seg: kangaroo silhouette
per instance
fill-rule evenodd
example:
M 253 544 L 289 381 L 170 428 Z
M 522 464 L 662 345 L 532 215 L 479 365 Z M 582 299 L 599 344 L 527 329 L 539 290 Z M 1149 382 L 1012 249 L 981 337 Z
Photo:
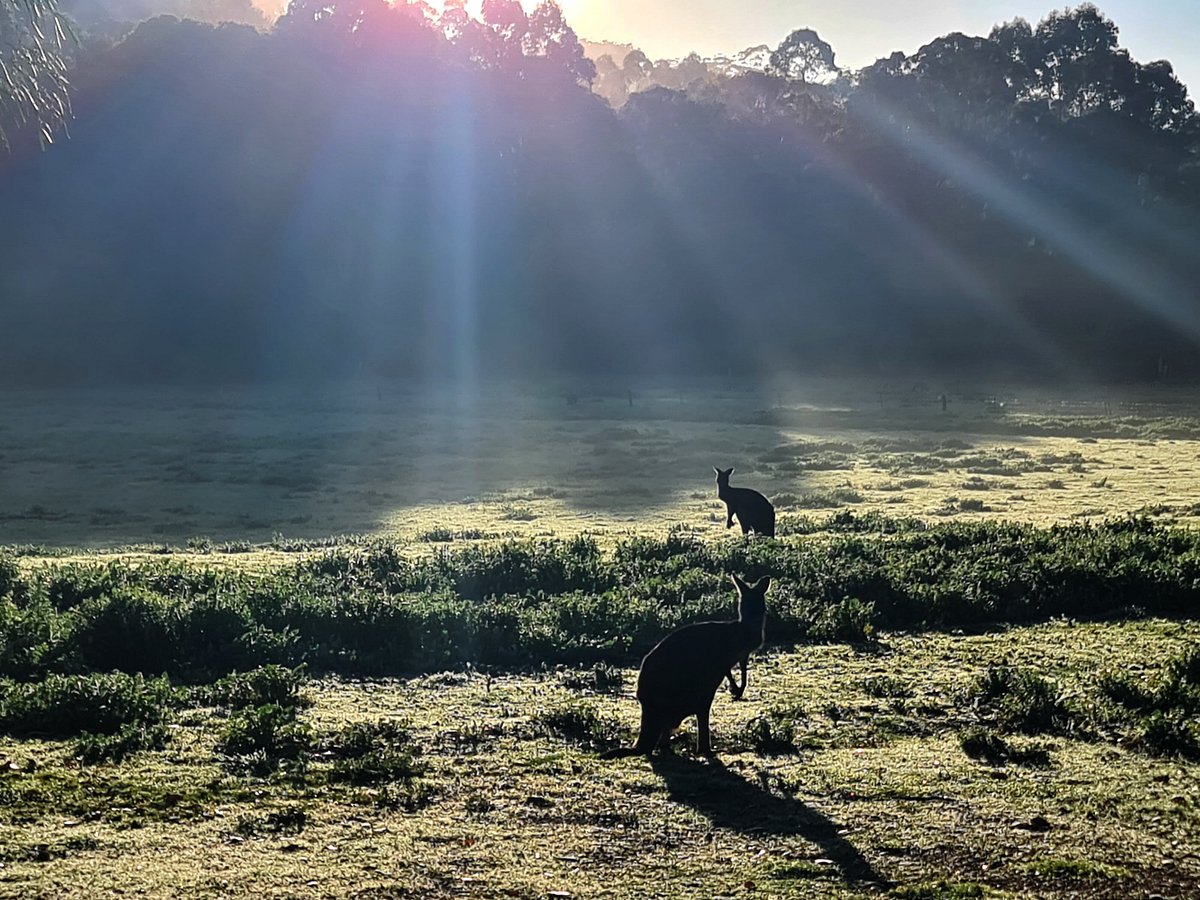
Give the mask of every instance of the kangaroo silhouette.
M 767 498 L 757 491 L 747 488 L 737 488 L 729 486 L 729 477 L 734 471 L 734 467 L 724 470 L 714 467 L 718 489 L 718 497 L 726 504 L 727 514 L 726 528 L 731 528 L 736 514 L 743 535 L 752 530 L 757 534 L 768 537 L 775 537 L 775 509 Z
M 741 662 L 745 687 L 745 665 L 750 653 L 763 644 L 766 610 L 765 596 L 771 581 L 766 577 L 750 586 L 735 574 L 732 579 L 739 595 L 737 620 L 700 622 L 682 627 L 670 633 L 647 654 L 641 663 L 636 695 L 641 707 L 640 732 L 634 747 L 610 750 L 601 756 L 608 759 L 639 755 L 650 755 L 657 749 L 665 747 L 671 735 L 687 717 L 695 715 L 698 723 L 697 750 L 702 755 L 711 756 L 710 711 L 715 695 L 723 680 L 728 678 L 733 688 L 732 665 Z

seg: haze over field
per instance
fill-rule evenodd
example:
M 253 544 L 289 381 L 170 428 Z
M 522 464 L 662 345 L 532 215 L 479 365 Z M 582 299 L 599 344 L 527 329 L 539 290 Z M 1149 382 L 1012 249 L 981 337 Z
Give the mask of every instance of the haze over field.
M 490 0 L 477 19 L 460 6 L 296 2 L 269 30 L 159 18 L 121 25 L 160 8 L 67 0 L 84 36 L 79 48 L 63 46 L 72 99 L 71 137 L 39 153 L 37 136 L 58 133 L 63 86 L 48 78 L 40 105 L 15 92 L 5 114 L 14 152 L 0 159 L 0 217 L 18 225 L 0 248 L 0 281 L 11 345 L 0 361 L 0 379 L 27 384 L 397 376 L 471 383 L 494 377 L 742 375 L 761 380 L 781 373 L 1010 372 L 1024 377 L 1141 380 L 1195 374 L 1199 331 L 1197 115 L 1172 65 L 1127 51 L 1117 21 L 1090 4 L 1021 21 L 1004 9 L 974 38 L 939 30 L 979 20 L 981 8 L 964 6 L 934 23 L 916 14 L 904 27 L 928 27 L 919 50 L 862 61 L 808 28 L 835 8 L 749 7 L 745 19 L 779 31 L 752 59 L 764 71 L 693 57 L 655 63 L 642 53 L 585 55 L 570 18 L 599 15 L 599 4 L 521 6 L 511 0 Z M 726 54 L 739 49 L 722 4 L 679 18 L 727 34 Z M 225 0 L 196 14 L 266 25 L 247 1 Z M 1159 36 L 1185 32 L 1188 11 L 1161 6 Z M 661 27 L 631 17 L 632 41 Z
M 99 894 L 250 898 L 788 898 L 930 900 L 1200 897 L 1200 123 L 1190 94 L 1200 13 L 1191 2 L 1048 4 L 625 0 L 291 0 L 0 0 L 0 896 L 92 899 Z

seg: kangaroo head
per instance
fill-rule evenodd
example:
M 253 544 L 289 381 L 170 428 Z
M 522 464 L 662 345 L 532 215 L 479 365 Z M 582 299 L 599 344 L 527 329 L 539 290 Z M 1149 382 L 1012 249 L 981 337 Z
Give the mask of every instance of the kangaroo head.
M 752 585 L 748 584 L 736 575 L 731 576 L 739 595 L 738 612 L 740 621 L 749 622 L 764 619 L 766 610 L 765 595 L 770 586 L 771 581 L 770 577 L 764 577 Z
M 713 469 L 716 474 L 716 479 L 718 486 L 728 486 L 729 478 L 734 471 L 733 466 L 726 470 L 722 470 L 714 466 Z

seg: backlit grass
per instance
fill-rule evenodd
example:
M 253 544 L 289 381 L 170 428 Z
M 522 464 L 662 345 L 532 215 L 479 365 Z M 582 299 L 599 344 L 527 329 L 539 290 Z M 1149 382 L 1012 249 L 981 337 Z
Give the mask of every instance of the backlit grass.
M 706 389 L 649 391 L 599 390 L 568 406 L 554 389 L 482 392 L 473 401 L 374 387 L 331 394 L 6 395 L 0 461 L 0 668 L 0 785 L 0 896 L 561 897 L 1099 897 L 1200 895 L 1200 681 L 1195 596 L 1199 422 L 1184 395 L 1112 401 L 951 393 L 949 410 L 913 392 Z M 634 740 L 636 662 L 671 626 L 731 611 L 727 573 L 774 575 L 766 648 L 752 660 L 746 700 L 718 696 L 712 721 L 719 761 L 696 760 L 690 722 L 667 759 L 600 762 L 597 751 Z M 781 539 L 748 541 L 726 532 L 710 469 L 718 463 L 777 502 Z
M 321 746 L 302 773 L 285 765 L 271 773 L 231 768 L 218 749 L 225 714 L 203 706 L 182 715 L 165 749 L 141 753 L 120 764 L 74 765 L 64 743 L 5 739 L 0 745 L 5 802 L 0 835 L 0 890 L 11 896 L 90 896 L 116 889 L 155 894 L 513 896 L 823 896 L 989 896 L 1106 897 L 1154 892 L 1188 897 L 1200 887 L 1200 766 L 1141 753 L 1118 738 L 1044 736 L 1049 765 L 984 762 L 964 754 L 957 736 L 977 715 L 963 697 L 971 681 L 992 666 L 1036 659 L 1044 675 L 1076 697 L 1093 696 L 1101 669 L 1156 673 L 1155 663 L 1200 638 L 1195 626 L 1150 620 L 1121 626 L 1057 623 L 972 636 L 888 635 L 869 653 L 835 645 L 756 657 L 746 701 L 719 696 L 714 711 L 715 764 L 693 759 L 691 726 L 678 738 L 675 758 L 602 762 L 595 755 L 587 710 L 599 716 L 599 740 L 629 740 L 637 727 L 632 670 L 616 695 L 583 672 L 566 669 L 528 675 L 459 672 L 395 681 L 320 680 L 304 689 L 314 704 L 298 714 Z M 381 733 L 413 762 L 364 780 L 331 777 L 349 752 Z M 744 745 L 748 726 L 767 711 L 785 706 L 798 715 L 795 752 L 762 754 Z M 402 730 L 378 732 L 379 723 L 395 723 Z
M 1084 403 L 1019 391 L 1000 409 L 988 395 L 960 390 L 946 413 L 926 395 L 888 397 L 880 408 L 874 386 L 819 383 L 776 392 L 704 386 L 638 392 L 631 408 L 623 390 L 599 389 L 570 407 L 554 389 L 527 386 L 489 389 L 468 406 L 448 395 L 389 386 L 351 386 L 314 395 L 282 391 L 85 393 L 9 392 L 0 402 L 5 431 L 0 488 L 0 541 L 42 556 L 65 547 L 175 549 L 190 557 L 215 556 L 241 567 L 270 566 L 308 541 L 346 534 L 377 535 L 428 543 L 545 535 L 662 533 L 677 522 L 717 536 L 725 522 L 712 480 L 712 465 L 735 465 L 734 481 L 774 497 L 783 517 L 850 510 L 942 518 L 1000 518 L 1045 523 L 1120 515 L 1141 509 L 1186 522 L 1197 518 L 1200 422 L 1186 393 Z

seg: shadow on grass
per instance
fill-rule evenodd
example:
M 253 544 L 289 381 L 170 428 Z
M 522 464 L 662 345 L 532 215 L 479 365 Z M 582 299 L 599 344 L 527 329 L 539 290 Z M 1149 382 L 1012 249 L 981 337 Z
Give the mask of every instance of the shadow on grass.
M 801 837 L 817 846 L 823 855 L 834 862 L 848 883 L 885 888 L 889 885 L 854 846 L 840 834 L 838 824 L 795 798 L 781 796 L 760 785 L 753 784 L 715 759 L 705 762 L 667 755 L 652 757 L 652 768 L 665 782 L 671 800 L 691 807 L 709 819 L 713 825 L 746 834 Z

